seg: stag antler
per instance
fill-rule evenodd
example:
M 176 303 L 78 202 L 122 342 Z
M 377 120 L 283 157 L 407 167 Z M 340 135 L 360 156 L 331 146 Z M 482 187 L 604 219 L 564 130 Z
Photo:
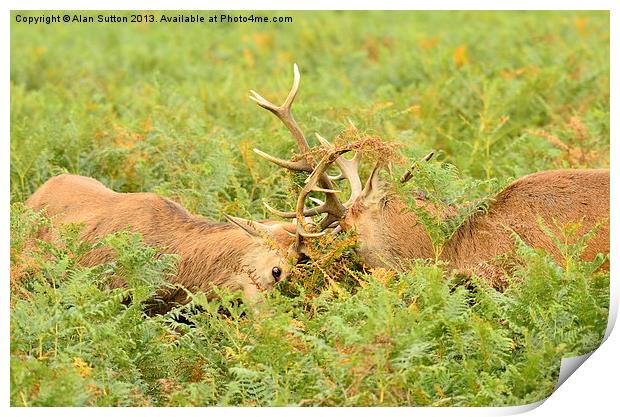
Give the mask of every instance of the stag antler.
M 428 162 L 433 156 L 435 151 L 431 151 L 424 157 L 421 160 L 414 162 L 414 164 L 401 176 L 400 180 L 401 184 L 403 184 L 407 182 L 413 177 L 413 173 L 417 168 L 420 162 Z
M 296 141 L 303 158 L 295 162 L 274 157 L 255 148 L 254 152 L 267 160 L 287 169 L 298 172 L 308 172 L 312 175 L 316 175 L 312 189 L 297 200 L 304 204 L 307 195 L 311 190 L 326 193 L 325 202 L 321 202 L 319 207 L 307 209 L 303 205 L 301 208 L 297 207 L 295 212 L 284 212 L 274 209 L 265 203 L 266 208 L 276 215 L 287 218 L 298 218 L 298 231 L 306 224 L 304 220 L 299 221 L 299 217 L 328 214 L 320 223 L 319 228 L 323 229 L 342 219 L 346 213 L 347 207 L 341 203 L 336 194 L 340 192 L 335 188 L 333 180 L 327 175 L 326 170 L 332 162 L 349 149 L 344 149 L 334 152 L 331 146 L 328 152 L 330 163 L 318 170 L 320 162 L 317 166 L 310 151 L 310 147 L 301 129 L 293 117 L 291 108 L 300 86 L 300 75 L 298 67 L 295 63 L 293 67 L 294 77 L 293 84 L 286 99 L 282 105 L 278 106 L 267 100 L 255 91 L 251 90 L 250 98 L 263 108 L 267 109 L 283 122 Z M 353 173 L 342 174 L 353 177 Z M 299 236 L 309 235 L 305 231 Z
M 336 150 L 330 150 L 320 161 L 309 177 L 305 180 L 305 184 L 299 194 L 296 205 L 295 217 L 297 225 L 296 232 L 298 239 L 298 245 L 302 237 L 316 237 L 325 234 L 325 231 L 317 233 L 310 233 L 306 231 L 307 222 L 306 217 L 308 212 L 305 208 L 305 201 L 311 192 L 316 191 L 326 193 L 328 196 L 341 191 L 330 189 L 324 189 L 317 186 L 327 169 L 344 153 L 348 152 L 350 149 L 338 149 Z M 323 203 L 317 210 L 320 214 L 320 209 L 328 203 Z
M 314 166 L 312 156 L 310 153 L 310 147 L 301 129 L 295 120 L 292 114 L 292 105 L 300 86 L 300 73 L 296 63 L 293 67 L 294 77 L 293 84 L 289 93 L 283 104 L 278 106 L 267 100 L 254 90 L 250 90 L 250 99 L 254 101 L 261 107 L 271 112 L 279 119 L 280 119 L 290 132 L 296 141 L 300 152 L 306 157 L 299 161 L 289 161 L 274 157 L 256 148 L 254 150 L 258 155 L 274 163 L 290 170 L 299 171 L 312 172 Z
M 340 169 L 340 174 L 334 177 L 330 177 L 331 180 L 336 181 L 347 179 L 351 188 L 351 194 L 348 200 L 344 204 L 345 208 L 349 208 L 362 191 L 362 185 L 359 173 L 359 168 L 362 157 L 362 153 L 358 150 L 351 159 L 347 159 L 342 156 L 338 156 L 334 161 Z M 334 151 L 335 147 L 326 139 L 319 134 L 315 133 L 316 137 L 323 146 Z

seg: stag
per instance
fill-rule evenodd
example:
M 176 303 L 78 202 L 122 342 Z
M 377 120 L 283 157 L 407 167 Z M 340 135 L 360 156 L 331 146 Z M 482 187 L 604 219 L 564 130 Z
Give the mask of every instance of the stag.
M 304 245 L 302 237 L 295 234 L 295 227 L 292 223 L 267 221 L 263 223 L 225 215 L 231 224 L 214 222 L 191 214 L 177 203 L 152 193 L 117 193 L 107 188 L 97 180 L 81 176 L 64 174 L 49 179 L 26 201 L 26 205 L 49 216 L 55 225 L 75 223 L 82 223 L 81 239 L 92 243 L 111 233 L 122 231 L 141 233 L 145 244 L 161 249 L 161 253 L 179 254 L 179 265 L 172 282 L 192 290 L 199 290 L 211 295 L 214 286 L 242 291 L 247 300 L 258 300 L 260 292 L 271 289 L 276 283 L 289 277 L 292 265 L 303 255 Z M 112 260 L 113 254 L 109 248 L 104 247 L 91 250 L 80 259 L 80 263 L 89 266 Z M 165 302 L 187 302 L 186 293 L 180 289 L 163 296 Z M 53 239 L 48 230 L 41 238 Z M 123 285 L 119 281 L 112 286 Z
M 272 213 L 285 218 L 297 218 L 297 228 L 306 229 L 305 217 L 326 214 L 319 224 L 319 231 L 336 225 L 336 230 L 354 230 L 358 237 L 357 253 L 364 264 L 370 267 L 400 267 L 404 261 L 421 258 L 429 258 L 446 261 L 452 268 L 488 276 L 494 282 L 504 273 L 491 262 L 499 256 L 511 253 L 515 248 L 514 232 L 529 246 L 544 249 L 560 260 L 561 255 L 554 241 L 540 226 L 540 219 L 548 225 L 574 223 L 582 224 L 580 237 L 591 229 L 596 229 L 583 254 L 583 259 L 592 260 L 599 253 L 609 254 L 609 204 L 610 178 L 608 169 L 555 170 L 535 173 L 516 180 L 495 196 L 487 210 L 475 213 L 457 229 L 437 254 L 426 230 L 417 216 L 381 178 L 380 173 L 385 164 L 377 162 L 363 188 L 359 173 L 362 151 L 357 151 L 351 160 L 342 155 L 351 149 L 335 147 L 317 132 L 316 136 L 323 147 L 325 156 L 317 163 L 309 157 L 309 145 L 291 113 L 291 107 L 300 85 L 299 71 L 295 64 L 293 85 L 284 104 L 276 106 L 252 90 L 251 98 L 264 108 L 275 114 L 292 133 L 304 158 L 291 161 L 277 158 L 255 149 L 258 155 L 286 169 L 310 174 L 298 198 L 295 212 L 283 212 L 264 204 Z M 306 208 L 306 200 L 319 183 L 328 198 L 318 207 Z M 333 182 L 346 179 L 350 183 L 351 194 L 347 201 L 342 203 Z M 415 195 L 415 206 L 434 209 L 423 195 Z M 337 177 L 327 176 L 327 171 L 334 163 L 341 172 Z M 406 183 L 413 175 L 411 168 L 401 179 Z M 449 211 L 438 215 L 445 217 L 452 215 Z M 432 153 L 423 159 L 431 158 Z M 602 266 L 608 268 L 608 262 Z

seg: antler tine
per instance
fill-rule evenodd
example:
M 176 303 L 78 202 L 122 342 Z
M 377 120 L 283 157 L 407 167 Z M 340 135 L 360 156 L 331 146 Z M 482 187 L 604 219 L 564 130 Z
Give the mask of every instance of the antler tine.
M 307 232 L 305 226 L 307 224 L 305 218 L 305 200 L 312 191 L 317 191 L 325 192 L 325 190 L 317 187 L 317 185 L 328 168 L 342 154 L 349 151 L 349 149 L 342 149 L 338 150 L 331 150 L 320 161 L 310 176 L 306 179 L 305 184 L 298 197 L 296 207 L 297 232 L 299 241 L 304 237 L 316 237 L 316 234 Z M 326 198 L 326 202 L 317 208 L 312 210 L 328 214 L 326 218 L 321 221 L 320 228 L 323 229 L 330 225 L 341 218 L 342 205 L 338 199 L 334 200 L 338 203 L 334 205 L 333 201 Z M 327 197 L 334 194 L 329 193 L 325 196 Z
M 430 160 L 433 156 L 435 151 L 431 151 L 425 156 L 420 160 L 415 162 L 414 163 L 402 176 L 400 179 L 401 184 L 403 184 L 407 182 L 413 177 L 413 173 L 417 168 L 419 163 L 422 162 L 426 162 Z
M 268 211 L 277 216 L 284 218 L 297 218 L 297 212 L 291 212 L 281 211 L 274 208 L 265 202 L 262 203 Z M 317 207 L 308 209 L 304 209 L 303 216 L 308 217 L 315 216 L 321 214 L 326 213 L 326 209 L 322 206 Z
M 269 161 L 277 165 L 290 170 L 295 171 L 299 171 L 312 172 L 312 168 L 305 159 L 300 160 L 296 161 L 291 161 L 278 158 L 270 155 L 264 152 L 257 148 L 252 149 L 256 154 Z
M 310 200 L 316 204 L 319 205 L 319 206 L 324 204 L 324 201 L 321 200 L 313 197 L 309 197 Z
M 263 108 L 267 109 L 280 119 L 294 137 L 302 154 L 306 154 L 306 158 L 311 165 L 312 161 L 312 157 L 308 153 L 310 149 L 309 145 L 301 129 L 293 117 L 291 110 L 293 102 L 299 89 L 300 83 L 300 72 L 296 63 L 293 67 L 294 75 L 293 84 L 286 99 L 282 105 L 278 106 L 267 100 L 255 91 L 250 89 L 250 98 Z
M 351 189 L 351 194 L 348 200 L 344 204 L 348 209 L 362 191 L 362 183 L 359 174 L 359 168 L 362 157 L 362 153 L 360 151 L 356 151 L 352 159 L 348 159 L 343 156 L 339 156 L 335 161 L 341 172 L 339 176 L 329 178 L 332 180 L 346 179 L 349 181 Z M 316 132 L 315 135 L 321 144 L 331 150 L 335 149 L 334 145 L 332 144 L 326 139 Z
M 336 148 L 326 139 L 317 132 L 315 132 L 315 135 L 321 144 L 322 145 L 329 150 L 332 150 Z M 341 180 L 346 178 L 344 176 L 341 171 L 339 175 L 333 176 L 328 175 L 328 178 L 333 181 L 336 181 Z

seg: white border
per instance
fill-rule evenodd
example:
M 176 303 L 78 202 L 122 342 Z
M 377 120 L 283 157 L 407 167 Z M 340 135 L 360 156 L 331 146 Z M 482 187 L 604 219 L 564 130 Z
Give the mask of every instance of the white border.
M 205 5 L 198 1 L 178 0 L 174 2 L 134 0 L 83 1 L 67 0 L 53 2 L 37 1 L 15 1 L 9 0 L 6 5 L 0 40 L 2 44 L 2 61 L 0 73 L 4 81 L 0 87 L 3 97 L 2 104 L 1 157 L 0 179 L 1 195 L 0 208 L 3 220 L 0 225 L 3 237 L 0 243 L 0 268 L 5 286 L 1 296 L 4 315 L 0 319 L 2 323 L 1 362 L 3 378 L 0 393 L 0 407 L 5 408 L 3 415 L 40 414 L 66 416 L 88 414 L 94 415 L 116 413 L 114 409 L 91 408 L 87 410 L 79 408 L 31 409 L 9 408 L 9 295 L 7 290 L 9 265 L 9 193 L 10 172 L 9 143 L 10 129 L 9 124 L 10 38 L 10 10 L 46 9 L 69 10 L 105 9 L 114 10 L 199 10 L 203 9 L 222 10 L 331 10 L 335 9 L 364 10 L 382 9 L 387 10 L 417 9 L 422 10 L 457 10 L 461 9 L 480 10 L 492 9 L 501 10 L 611 10 L 611 138 L 618 130 L 618 70 L 617 39 L 619 39 L 617 15 L 619 8 L 614 1 L 594 0 L 585 1 L 567 0 L 530 0 L 476 1 L 436 0 L 432 2 L 384 0 L 380 2 L 361 0 L 349 3 L 333 0 L 302 1 L 280 0 L 263 1 L 259 3 L 240 0 L 212 1 Z M 612 305 L 607 335 L 609 337 L 584 365 L 546 401 L 532 412 L 533 416 L 551 414 L 582 415 L 586 413 L 596 415 L 609 415 L 609 411 L 618 409 L 617 383 L 619 367 L 620 337 L 617 332 L 611 332 L 618 310 L 618 282 L 614 275 L 616 259 L 612 259 Z M 387 409 L 365 408 L 321 409 L 320 413 L 336 414 L 353 413 L 357 416 L 374 415 L 380 411 L 403 415 L 470 415 L 474 416 L 508 414 L 528 410 L 531 406 L 505 408 L 445 408 L 439 409 L 417 408 L 395 408 Z M 245 408 L 191 409 L 143 408 L 139 409 L 122 409 L 123 413 L 138 415 L 168 415 L 175 413 L 198 415 L 215 412 L 219 415 L 235 415 L 248 412 L 268 416 L 290 414 L 291 410 L 284 408 L 271 408 L 249 409 Z M 618 206 L 618 193 L 614 187 L 618 182 L 619 171 L 615 169 L 616 147 L 612 138 L 611 158 L 612 192 L 612 218 L 615 218 Z M 617 222 L 611 221 L 612 258 L 616 258 L 617 237 L 620 231 Z M 309 415 L 317 413 L 315 409 L 299 408 L 294 412 Z

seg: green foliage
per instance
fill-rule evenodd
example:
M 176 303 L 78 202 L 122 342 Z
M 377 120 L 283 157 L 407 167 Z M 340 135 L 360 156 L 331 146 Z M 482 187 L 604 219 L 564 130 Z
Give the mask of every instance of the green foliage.
M 274 155 L 289 156 L 294 142 L 276 119 L 246 98 L 252 88 L 276 102 L 283 100 L 290 85 L 293 61 L 299 64 L 303 81 L 294 112 L 312 144 L 315 130 L 330 140 L 342 131 L 350 118 L 361 131 L 403 144 L 406 155 L 425 154 L 429 149 L 443 150 L 446 160 L 467 176 L 479 179 L 517 177 L 534 171 L 569 165 L 577 168 L 609 164 L 609 14 L 604 12 L 276 12 L 294 17 L 292 25 L 209 25 L 119 24 L 33 26 L 11 23 L 11 201 L 23 201 L 50 176 L 66 171 L 95 177 L 118 191 L 156 191 L 173 198 L 191 210 L 213 217 L 222 209 L 266 218 L 261 201 L 267 198 L 284 207 L 286 177 L 251 152 L 254 146 Z
M 163 287 L 166 274 L 174 267 L 171 259 L 157 257 L 154 249 L 143 246 L 137 235 L 117 234 L 103 240 L 117 251 L 116 261 L 89 269 L 74 262 L 80 251 L 45 245 L 39 248 L 40 259 L 46 259 L 20 290 L 11 294 L 11 401 L 13 405 L 472 405 L 513 405 L 534 402 L 549 395 L 557 380 L 560 358 L 587 353 L 599 345 L 606 326 L 609 296 L 609 273 L 595 271 L 606 258 L 585 262 L 577 260 L 582 241 L 565 247 L 565 264 L 556 264 L 548 254 L 527 247 L 517 238 L 517 269 L 508 288 L 501 294 L 481 280 L 474 276 L 468 288 L 458 283 L 458 277 L 447 276 L 441 266 L 426 262 L 413 263 L 405 275 L 379 269 L 366 273 L 349 269 L 355 280 L 335 282 L 330 276 L 342 264 L 326 256 L 311 273 L 305 272 L 270 293 L 263 304 L 251 306 L 237 302 L 237 295 L 221 291 L 217 300 L 209 301 L 204 294 L 192 294 L 190 303 L 162 315 L 148 316 L 149 299 Z M 36 228 L 38 220 L 26 210 L 21 222 L 14 221 L 17 228 Z M 124 279 L 127 288 L 109 289 L 110 277 Z M 64 242 L 75 241 L 70 230 L 60 232 Z M 307 280 L 324 284 L 306 291 Z
M 407 202 L 408 208 L 415 213 L 429 236 L 435 252 L 435 259 L 438 260 L 444 245 L 463 224 L 475 213 L 479 211 L 486 211 L 496 194 L 509 184 L 509 178 L 501 181 L 496 179 L 478 180 L 466 179 L 461 176 L 455 166 L 445 163 L 425 162 L 416 164 L 411 173 L 411 179 L 403 185 L 399 185 L 399 193 L 403 201 Z
M 400 144 L 407 158 L 441 150 L 437 162 L 423 164 L 406 191 L 422 190 L 436 208 L 450 208 L 456 214 L 447 219 L 428 214 L 423 219 L 437 249 L 474 210 L 481 209 L 508 178 L 559 167 L 600 167 L 609 165 L 609 14 L 605 12 L 273 12 L 294 17 L 293 24 L 271 25 L 74 24 L 30 26 L 11 22 L 11 405 L 183 406 L 202 405 L 517 405 L 547 397 L 556 383 L 560 358 L 589 352 L 599 345 L 606 326 L 610 273 L 597 271 L 604 257 L 588 263 L 578 260 L 585 240 L 568 245 L 572 225 L 554 239 L 565 259 L 558 264 L 547 254 L 528 247 L 517 239 L 517 266 L 505 292 L 499 293 L 474 276 L 466 286 L 435 262 L 413 262 L 407 273 L 360 269 L 351 251 L 356 236 L 325 239 L 311 247 L 313 263 L 298 267 L 292 280 L 282 283 L 258 306 L 248 306 L 226 291 L 210 302 L 203 294 L 191 294 L 191 302 L 161 315 L 149 315 L 152 299 L 165 289 L 176 259 L 158 256 L 135 235 L 115 234 L 94 245 L 108 245 L 116 254 L 115 261 L 89 268 L 76 261 L 93 246 L 80 241 L 78 225 L 57 230 L 54 245 L 37 239 L 51 224 L 21 204 L 48 178 L 64 171 L 94 177 L 119 192 L 153 191 L 172 198 L 193 212 L 218 219 L 222 212 L 267 219 L 262 201 L 290 208 L 291 179 L 251 153 L 253 146 L 285 158 L 295 151 L 292 140 L 276 119 L 246 99 L 250 88 L 279 103 L 288 92 L 293 61 L 301 66 L 302 84 L 294 115 L 308 134 L 315 131 L 330 139 L 342 133 L 351 120 L 361 132 Z
M 82 267 L 76 261 L 82 251 L 76 251 L 74 231 L 61 231 L 61 241 L 68 244 L 56 246 L 45 244 L 38 249 L 38 267 L 22 285 L 18 294 L 12 292 L 11 327 L 11 393 L 14 405 L 92 405 L 92 398 L 99 398 L 98 405 L 133 405 L 149 403 L 144 375 L 160 371 L 158 338 L 165 336 L 164 329 L 155 322 L 145 319 L 145 303 L 165 282 L 165 278 L 174 266 L 169 257 L 156 258 L 154 249 L 143 247 L 138 237 L 124 234 L 112 235 L 104 240 L 117 252 L 116 261 L 94 267 Z M 126 288 L 106 289 L 111 278 L 120 276 L 128 284 Z

